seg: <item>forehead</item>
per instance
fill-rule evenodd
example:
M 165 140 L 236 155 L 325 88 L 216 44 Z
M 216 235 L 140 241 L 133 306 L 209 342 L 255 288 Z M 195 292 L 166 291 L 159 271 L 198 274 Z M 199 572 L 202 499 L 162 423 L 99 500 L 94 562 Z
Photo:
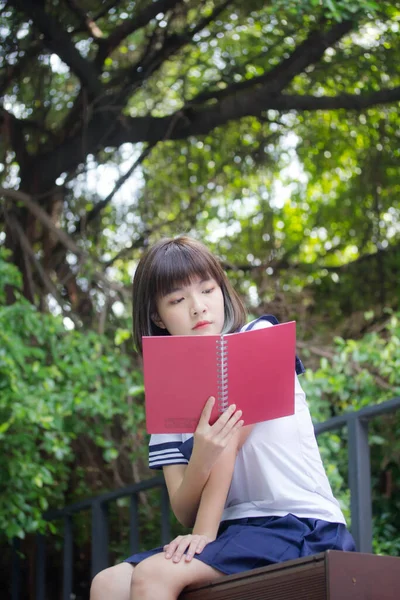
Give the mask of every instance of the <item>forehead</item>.
M 202 280 L 214 279 L 219 283 L 220 278 L 216 267 L 211 256 L 196 249 L 184 247 L 171 247 L 161 256 L 157 257 L 153 266 L 153 275 L 154 293 L 155 297 L 162 297 L 170 293 L 175 289 L 185 287 Z

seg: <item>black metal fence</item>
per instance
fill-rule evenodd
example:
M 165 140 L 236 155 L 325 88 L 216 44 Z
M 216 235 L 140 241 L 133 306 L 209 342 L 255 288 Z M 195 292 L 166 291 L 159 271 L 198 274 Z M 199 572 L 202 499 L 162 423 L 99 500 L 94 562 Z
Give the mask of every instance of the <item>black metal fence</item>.
M 169 523 L 170 509 L 168 495 L 162 476 L 133 485 L 70 505 L 60 510 L 47 511 L 45 518 L 50 521 L 62 519 L 64 523 L 63 562 L 63 600 L 71 600 L 73 596 L 73 515 L 89 509 L 91 513 L 91 577 L 109 565 L 108 552 L 109 533 L 108 528 L 108 510 L 110 503 L 124 497 L 130 497 L 129 523 L 130 531 L 130 549 L 132 554 L 139 550 L 139 512 L 138 501 L 139 493 L 154 488 L 160 488 L 161 498 L 161 520 L 160 531 L 162 545 L 170 540 L 170 528 Z M 368 438 L 368 425 L 370 420 L 379 416 L 397 411 L 400 407 L 400 396 L 389 401 L 354 412 L 335 417 L 315 426 L 316 435 L 347 427 L 348 446 L 349 482 L 351 498 L 351 529 L 358 550 L 362 552 L 372 552 L 372 515 L 370 450 Z M 45 584 L 46 578 L 46 541 L 44 536 L 37 535 L 36 567 L 36 600 L 45 600 L 46 596 Z M 12 579 L 12 600 L 21 600 L 21 559 L 19 555 L 19 541 L 14 541 L 11 575 Z

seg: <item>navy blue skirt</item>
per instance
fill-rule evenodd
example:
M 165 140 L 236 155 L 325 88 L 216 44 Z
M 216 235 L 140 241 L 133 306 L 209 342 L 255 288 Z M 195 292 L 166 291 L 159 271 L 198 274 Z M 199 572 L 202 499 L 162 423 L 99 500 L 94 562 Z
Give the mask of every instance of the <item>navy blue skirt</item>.
M 196 554 L 195 558 L 211 566 L 225 574 L 232 574 L 323 552 L 330 549 L 348 551 L 355 551 L 354 540 L 344 524 L 332 523 L 318 519 L 304 518 L 298 518 L 290 513 L 282 517 L 267 517 L 245 518 L 221 522 L 216 540 L 208 544 L 200 554 Z M 147 558 L 163 551 L 163 546 L 155 549 L 133 555 L 124 561 L 136 564 Z

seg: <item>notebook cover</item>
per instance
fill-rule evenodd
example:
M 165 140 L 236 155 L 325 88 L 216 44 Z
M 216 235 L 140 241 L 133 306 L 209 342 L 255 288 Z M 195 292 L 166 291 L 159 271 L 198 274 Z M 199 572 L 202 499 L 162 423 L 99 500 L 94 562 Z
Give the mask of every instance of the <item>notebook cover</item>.
M 155 336 L 143 338 L 144 379 L 145 389 L 146 425 L 148 433 L 194 433 L 206 400 L 212 395 L 217 399 L 209 422 L 213 423 L 218 417 L 217 344 L 222 336 L 211 335 L 207 336 Z M 224 339 L 228 345 L 228 384 L 229 404 L 235 403 L 242 409 L 245 425 L 294 414 L 295 352 L 295 321 L 266 328 L 225 335 Z

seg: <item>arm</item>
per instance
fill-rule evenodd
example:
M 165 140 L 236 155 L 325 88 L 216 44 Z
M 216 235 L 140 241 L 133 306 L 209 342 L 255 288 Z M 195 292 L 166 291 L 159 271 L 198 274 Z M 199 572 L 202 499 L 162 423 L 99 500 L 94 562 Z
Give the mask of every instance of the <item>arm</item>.
M 250 425 L 243 428 L 234 435 L 231 441 L 214 465 L 202 490 L 196 498 L 196 517 L 192 534 L 178 537 L 164 547 L 165 557 L 176 562 L 180 561 L 187 549 L 186 561 L 191 561 L 195 554 L 199 554 L 209 542 L 215 539 L 218 529 L 231 482 L 237 453 L 254 427 Z
M 193 530 L 193 535 L 204 535 L 213 540 L 216 538 L 222 514 L 232 479 L 236 457 L 239 447 L 239 435 L 236 435 L 229 446 L 223 452 L 214 466 L 203 490 Z
M 163 467 L 163 470 L 172 509 L 179 522 L 186 527 L 192 527 L 194 523 L 202 492 L 212 469 L 205 467 L 197 456 L 192 456 L 188 465 L 171 465 Z
M 241 433 L 238 433 L 221 455 L 213 467 L 202 492 L 192 534 L 177 537 L 164 547 L 165 557 L 176 563 L 180 561 L 186 552 L 185 561 L 190 562 L 195 555 L 201 553 L 208 543 L 216 539 L 219 524 L 233 474 L 234 466 L 238 448 L 238 439 Z
M 225 449 L 230 446 L 234 437 L 238 435 L 243 423 L 240 419 L 242 413 L 232 404 L 211 427 L 209 423 L 212 409 L 215 400 L 211 397 L 207 402 L 203 411 L 194 435 L 194 445 L 192 454 L 188 466 L 176 465 L 170 465 L 163 468 L 164 474 L 172 508 L 179 522 L 187 527 L 193 526 L 199 506 L 203 490 L 215 464 Z

